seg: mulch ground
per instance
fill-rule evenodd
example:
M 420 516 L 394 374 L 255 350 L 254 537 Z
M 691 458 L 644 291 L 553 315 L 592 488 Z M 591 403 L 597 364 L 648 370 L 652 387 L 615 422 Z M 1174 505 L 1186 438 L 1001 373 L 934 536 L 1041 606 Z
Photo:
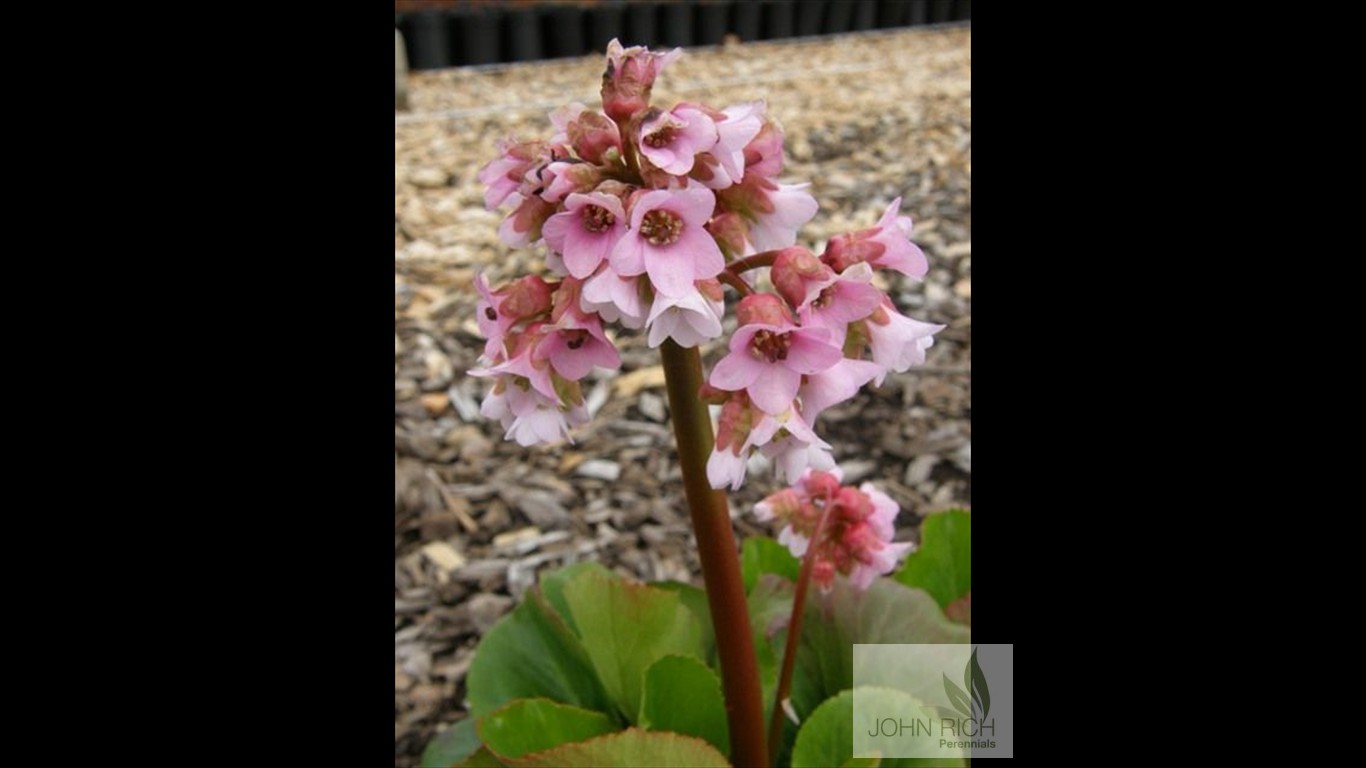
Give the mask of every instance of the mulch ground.
M 595 418 L 568 446 L 521 448 L 478 414 L 483 384 L 467 376 L 483 346 L 474 319 L 474 272 L 483 271 L 494 285 L 541 267 L 542 252 L 510 250 L 496 239 L 500 214 L 484 211 L 477 173 L 503 135 L 549 136 L 548 112 L 568 100 L 595 103 L 603 59 L 594 57 L 484 69 L 418 73 L 410 76 L 410 112 L 396 113 L 395 366 L 395 682 L 396 766 L 412 766 L 436 730 L 464 717 L 464 677 L 479 639 L 520 597 L 539 571 L 587 558 L 637 578 L 702 582 L 687 520 L 657 353 L 630 331 L 618 335 L 622 370 L 594 373 L 584 384 Z M 923 368 L 888 377 L 882 386 L 826 413 L 818 424 L 850 481 L 870 480 L 901 504 L 898 540 L 914 539 L 923 513 L 970 503 L 970 158 L 970 27 L 959 26 L 784 43 L 739 44 L 690 51 L 666 70 L 655 89 L 655 104 L 694 99 L 717 107 L 763 98 L 786 132 L 786 182 L 809 181 L 821 208 L 798 241 L 819 253 L 829 235 L 871 225 L 898 195 L 932 267 L 923 283 L 895 277 L 883 284 L 905 314 L 945 325 Z M 777 489 L 770 472 L 752 470 L 743 489 L 731 496 L 737 536 L 772 533 L 749 516 L 754 502 Z M 704 365 L 719 359 L 725 347 L 719 341 L 703 348 Z

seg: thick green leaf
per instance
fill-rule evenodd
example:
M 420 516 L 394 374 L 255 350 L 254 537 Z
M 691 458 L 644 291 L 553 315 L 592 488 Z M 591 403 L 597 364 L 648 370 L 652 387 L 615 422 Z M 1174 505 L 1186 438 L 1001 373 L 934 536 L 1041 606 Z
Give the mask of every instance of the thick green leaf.
M 566 601 L 563 596 L 563 586 L 584 572 L 595 572 L 607 578 L 620 578 L 597 561 L 583 561 L 545 572 L 539 576 L 539 587 L 547 602 L 574 632 L 578 635 L 582 634 L 574 624 Z
M 765 573 L 777 575 L 795 582 L 799 577 L 800 561 L 790 553 L 787 548 L 773 539 L 755 536 L 745 539 L 742 545 L 741 559 L 742 577 L 745 589 L 747 593 L 753 589 L 760 575 Z
M 673 732 L 703 738 L 724 754 L 729 754 L 730 748 L 725 706 L 719 678 L 707 665 L 695 658 L 687 656 L 668 655 L 655 662 L 646 670 L 641 709 L 636 724 L 648 730 Z
M 910 588 L 886 578 L 874 580 L 867 591 L 860 591 L 838 576 L 831 592 L 823 595 L 819 589 L 809 590 L 791 693 L 792 702 L 799 716 L 804 716 L 828 698 L 853 687 L 853 644 L 865 643 L 933 644 L 938 643 L 967 644 L 970 640 L 970 628 L 949 621 L 933 598 L 922 590 Z
M 853 758 L 854 735 L 857 729 L 866 734 L 877 729 L 877 719 L 888 715 L 909 721 L 917 717 L 928 718 L 919 701 L 900 691 L 882 688 L 867 687 L 857 689 L 859 719 L 855 718 L 855 690 L 843 691 L 822 703 L 802 724 L 792 750 L 791 768 L 799 768 L 850 765 L 878 765 L 882 768 L 901 768 L 911 766 L 965 766 L 963 758 L 935 758 L 881 757 L 878 762 L 871 762 L 872 758 Z M 901 745 L 922 743 L 927 752 L 938 752 L 937 740 L 930 739 L 923 742 L 901 741 Z
M 715 637 L 707 595 L 703 590 L 691 585 L 675 581 L 650 582 L 651 586 L 675 592 L 683 603 L 692 613 L 701 628 L 702 638 L 701 646 L 703 650 L 702 658 L 710 664 L 715 663 Z
M 563 586 L 563 596 L 576 625 L 588 630 L 581 642 L 603 687 L 621 715 L 629 720 L 639 714 L 644 671 L 666 654 L 690 655 L 700 659 L 704 657 L 700 626 L 675 592 L 613 578 L 591 571 L 585 571 Z
M 467 678 L 468 698 L 473 716 L 481 717 L 515 699 L 543 697 L 601 712 L 613 712 L 612 704 L 596 675 L 587 653 L 577 638 L 536 588 L 527 592 L 521 604 L 496 624 L 483 638 L 471 663 Z
M 456 766 L 456 768 L 508 768 L 504 763 L 500 761 L 485 747 L 481 746 L 478 750 Z
M 520 699 L 480 719 L 477 728 L 478 737 L 486 747 L 502 761 L 509 762 L 533 752 L 540 752 L 563 744 L 581 741 L 618 730 L 615 724 L 604 714 L 554 702 L 547 699 Z
M 909 555 L 905 563 L 893 578 L 905 585 L 922 589 L 932 595 L 943 609 L 953 601 L 967 594 L 971 588 L 970 554 L 971 550 L 971 514 L 960 510 L 951 510 L 942 513 L 932 514 L 923 521 L 921 531 L 921 543 L 917 551 Z
M 587 741 L 563 745 L 547 751 L 528 756 L 518 762 L 519 768 L 720 768 L 731 768 L 726 758 L 708 743 L 698 738 L 665 732 L 650 732 L 632 728 L 621 732 L 591 739 Z
M 451 768 L 467 758 L 480 748 L 481 744 L 475 732 L 475 722 L 472 717 L 457 722 L 438 734 L 429 742 L 420 759 L 420 768 Z

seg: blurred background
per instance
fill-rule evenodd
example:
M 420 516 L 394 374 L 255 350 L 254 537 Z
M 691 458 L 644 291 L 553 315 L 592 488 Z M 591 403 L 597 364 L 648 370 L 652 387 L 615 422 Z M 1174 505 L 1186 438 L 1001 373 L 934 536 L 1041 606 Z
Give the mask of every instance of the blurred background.
M 972 0 L 629 0 L 396 0 L 396 24 L 408 47 L 410 65 L 414 70 L 567 57 L 603 50 L 612 37 L 629 38 L 634 45 L 678 47 L 721 44 L 728 34 L 749 42 L 970 20 Z
M 687 49 L 655 83 L 654 104 L 700 101 L 718 108 L 762 98 L 785 133 L 784 183 L 807 182 L 821 207 L 797 241 L 819 254 L 830 236 L 872 225 L 897 196 L 931 265 L 923 282 L 892 275 L 881 283 L 905 315 L 945 325 L 922 368 L 897 375 L 823 415 L 817 426 L 851 482 L 870 481 L 901 504 L 897 540 L 915 540 L 924 514 L 971 504 L 971 171 L 970 5 L 966 2 L 832 0 L 776 2 L 500 2 L 399 0 L 396 4 L 395 225 L 395 620 L 396 766 L 413 766 L 437 729 L 464 717 L 464 677 L 478 640 L 520 597 L 541 570 L 593 559 L 628 576 L 701 583 L 674 451 L 658 355 L 634 331 L 617 333 L 622 370 L 593 372 L 583 385 L 595 418 L 565 446 L 521 448 L 478 414 L 483 384 L 467 376 L 483 347 L 474 318 L 473 275 L 482 271 L 493 285 L 544 269 L 544 248 L 511 250 L 496 238 L 502 213 L 485 211 L 477 170 L 495 156 L 499 138 L 549 136 L 548 112 L 570 101 L 597 104 L 606 40 Z M 777 533 L 753 521 L 752 505 L 779 487 L 762 461 L 753 462 L 744 489 L 729 496 L 737 537 Z M 702 347 L 709 368 L 725 351 L 721 340 Z

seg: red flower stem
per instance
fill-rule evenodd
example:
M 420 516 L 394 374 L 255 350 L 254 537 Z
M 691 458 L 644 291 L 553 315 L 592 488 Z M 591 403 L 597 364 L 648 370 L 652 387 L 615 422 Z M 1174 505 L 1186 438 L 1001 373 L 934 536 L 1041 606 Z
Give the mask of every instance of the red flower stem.
M 766 251 L 733 261 L 726 266 L 726 270 L 735 275 L 754 269 L 772 266 L 778 251 Z
M 806 596 L 817 549 L 829 518 L 831 506 L 827 504 L 821 514 L 804 555 L 796 586 L 786 640 L 782 666 L 776 690 L 769 728 L 768 745 L 769 753 L 776 756 L 780 748 L 784 724 L 784 710 L 781 703 L 787 698 L 794 669 L 797 648 L 806 601 Z
M 750 284 L 737 274 L 724 270 L 716 276 L 719 281 L 732 287 L 743 296 L 748 296 L 755 292 Z
M 705 467 L 715 442 L 709 413 L 698 393 L 703 381 L 698 349 L 681 347 L 669 338 L 661 345 L 661 356 L 687 501 L 697 544 L 721 668 L 732 752 L 730 758 L 734 766 L 767 767 L 760 681 L 738 556 L 725 494 L 710 487 Z

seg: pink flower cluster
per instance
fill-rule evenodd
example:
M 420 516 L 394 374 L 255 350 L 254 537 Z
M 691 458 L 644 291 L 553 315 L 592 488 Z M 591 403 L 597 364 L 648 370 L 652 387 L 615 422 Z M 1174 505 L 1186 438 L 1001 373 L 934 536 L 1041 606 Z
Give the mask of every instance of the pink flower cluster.
M 939 326 L 904 317 L 873 281 L 875 269 L 891 269 L 918 280 L 928 271 L 925 255 L 910 240 L 910 219 L 899 215 L 900 198 L 890 204 L 875 227 L 831 238 L 819 256 L 795 244 L 798 230 L 818 209 L 805 184 L 782 184 L 783 136 L 760 100 L 719 109 L 684 101 L 665 110 L 649 102 L 654 79 L 682 52 L 624 48 L 615 40 L 608 46 L 600 111 L 575 102 L 550 114 L 555 133 L 547 140 L 504 140 L 498 157 L 480 170 L 487 208 L 511 207 L 498 233 L 513 248 L 545 243 L 550 280 L 530 276 L 493 290 L 479 277 L 478 323 L 487 340 L 484 366 L 470 373 L 494 379 L 482 411 L 521 444 L 559 441 L 588 419 L 578 382 L 595 367 L 617 368 L 621 361 L 603 324 L 644 330 L 651 348 L 669 340 L 688 348 L 723 335 L 724 283 L 738 291 L 737 328 L 701 395 L 720 408 L 717 441 L 707 469 L 712 486 L 740 488 L 751 453 L 758 449 L 773 459 L 780 478 L 796 478 L 809 468 L 832 469 L 831 447 L 812 428 L 821 411 L 850 398 L 864 385 L 922 362 Z M 743 275 L 767 268 L 774 292 L 757 291 Z
M 915 547 L 910 543 L 892 543 L 894 520 L 900 508 L 892 499 L 866 482 L 858 488 L 841 485 L 842 473 L 837 469 L 829 473 L 807 469 L 793 485 L 766 498 L 756 506 L 756 517 L 762 521 L 781 520 L 785 525 L 777 538 L 797 557 L 805 556 L 823 515 L 827 519 L 813 551 L 812 580 L 825 591 L 831 589 L 836 573 L 847 576 L 857 589 L 866 589 L 875 577 L 892 571 L 900 558 Z

